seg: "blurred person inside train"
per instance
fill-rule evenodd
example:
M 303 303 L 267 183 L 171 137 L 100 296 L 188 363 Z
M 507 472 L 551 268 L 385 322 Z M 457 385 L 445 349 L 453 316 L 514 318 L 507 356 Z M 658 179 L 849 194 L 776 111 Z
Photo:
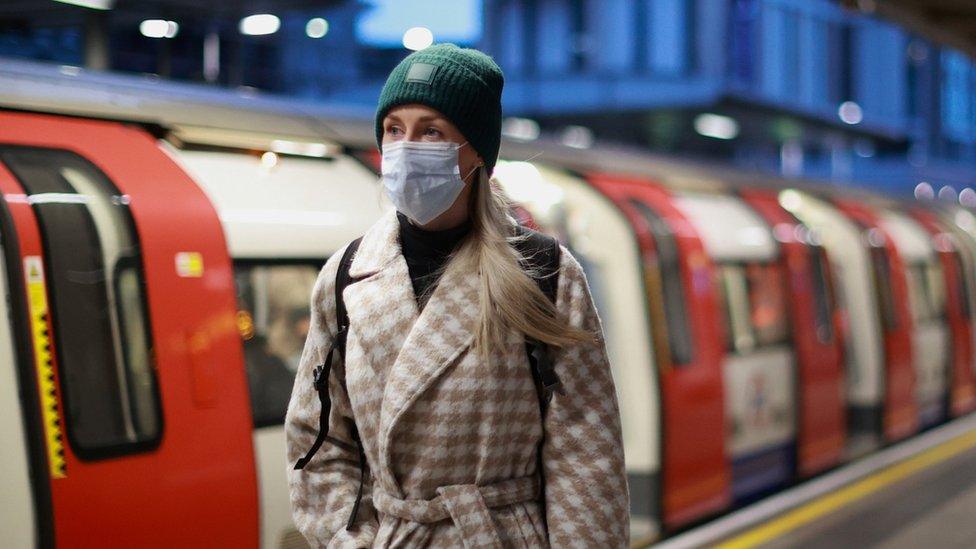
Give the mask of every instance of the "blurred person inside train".
M 618 407 L 601 324 L 585 276 L 576 258 L 553 238 L 517 226 L 504 195 L 490 180 L 500 147 L 502 71 L 490 57 L 478 51 L 442 43 L 411 54 L 393 69 L 382 91 L 375 117 L 376 141 L 382 153 L 383 188 L 395 206 L 361 237 L 332 256 L 321 270 L 312 292 L 310 325 L 286 417 L 288 471 L 292 512 L 296 525 L 314 547 L 567 547 L 627 547 L 629 540 L 629 500 Z

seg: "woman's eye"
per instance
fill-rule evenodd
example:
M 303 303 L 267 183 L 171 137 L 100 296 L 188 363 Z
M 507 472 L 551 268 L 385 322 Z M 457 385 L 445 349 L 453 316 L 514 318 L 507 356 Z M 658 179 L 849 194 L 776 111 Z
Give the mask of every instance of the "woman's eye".
M 400 135 L 401 131 L 400 127 L 393 126 L 386 131 L 392 135 Z
M 435 128 L 432 127 L 427 129 L 425 132 L 425 136 L 430 137 L 439 137 L 443 134 L 442 133 L 441 131 Z

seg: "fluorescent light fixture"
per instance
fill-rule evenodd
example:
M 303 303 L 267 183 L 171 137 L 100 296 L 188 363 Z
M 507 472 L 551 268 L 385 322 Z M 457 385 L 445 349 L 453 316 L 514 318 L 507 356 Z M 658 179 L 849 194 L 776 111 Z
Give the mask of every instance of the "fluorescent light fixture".
M 503 120 L 502 125 L 502 134 L 507 137 L 515 140 L 524 141 L 531 141 L 537 139 L 540 133 L 540 129 L 538 123 L 533 120 L 525 118 L 510 117 Z
M 149 19 L 141 22 L 139 28 L 142 35 L 151 38 L 174 38 L 177 34 L 179 30 L 179 26 L 176 22 L 159 19 Z
M 569 147 L 580 149 L 585 149 L 591 147 L 594 141 L 593 131 L 586 127 L 574 125 L 568 126 L 562 131 L 560 139 L 561 143 Z
M 313 18 L 308 21 L 306 25 L 306 34 L 308 37 L 317 39 L 323 37 L 328 33 L 329 27 L 328 21 L 323 18 Z
M 433 44 L 434 38 L 432 33 L 427 27 L 412 27 L 405 32 L 403 36 L 403 44 L 405 48 L 416 51 L 424 49 Z
M 704 113 L 697 116 L 694 121 L 694 127 L 696 131 L 703 136 L 726 140 L 734 139 L 739 133 L 739 126 L 736 120 L 730 117 L 711 113 Z
M 859 124 L 863 119 L 863 111 L 858 103 L 851 101 L 844 101 L 838 108 L 838 116 L 843 122 L 852 125 Z
M 102 10 L 108 10 L 112 9 L 115 0 L 55 0 L 55 1 L 67 4 L 88 8 Z
M 256 14 L 241 18 L 239 25 L 239 29 L 242 34 L 255 36 L 260 35 L 268 35 L 277 32 L 280 27 L 280 19 L 276 16 L 272 14 Z
M 328 145 L 324 143 L 308 142 L 300 142 L 285 140 L 273 140 L 271 144 L 271 150 L 276 153 L 314 157 L 320 158 L 325 157 L 329 154 L 330 150 Z

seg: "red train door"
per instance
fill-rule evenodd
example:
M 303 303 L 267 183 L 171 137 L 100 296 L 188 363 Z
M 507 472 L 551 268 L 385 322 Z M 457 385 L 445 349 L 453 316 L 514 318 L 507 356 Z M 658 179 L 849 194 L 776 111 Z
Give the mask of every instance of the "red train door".
M 951 366 L 949 376 L 949 409 L 951 416 L 956 417 L 976 409 L 976 376 L 972 368 L 974 354 L 971 318 L 962 258 L 954 236 L 943 227 L 937 215 L 930 211 L 920 208 L 913 208 L 911 214 L 932 236 L 936 244 L 946 286 L 946 312 L 951 338 Z
M 236 306 L 231 266 L 218 217 L 204 194 L 159 148 L 149 133 L 119 124 L 62 117 L 0 112 L 0 188 L 5 212 L 15 240 L 20 316 L 30 324 L 22 329 L 18 371 L 36 387 L 36 398 L 25 401 L 26 413 L 43 417 L 43 441 L 31 456 L 42 472 L 37 474 L 42 544 L 78 547 L 132 547 L 257 546 L 258 536 L 257 488 L 251 437 L 251 421 L 240 339 L 235 324 Z
M 829 264 L 824 249 L 813 245 L 805 235 L 805 229 L 791 214 L 781 207 L 775 190 L 745 189 L 738 194 L 771 226 L 782 251 L 781 262 L 787 273 L 791 300 L 790 315 L 798 363 L 797 469 L 800 477 L 806 477 L 837 464 L 842 460 L 846 443 L 846 414 L 844 361 L 835 311 Z
M 643 257 L 648 284 L 654 346 L 662 394 L 662 494 L 663 522 L 666 528 L 673 529 L 726 508 L 731 502 L 731 474 L 725 450 L 725 422 L 721 365 L 722 339 L 718 333 L 716 297 L 711 285 L 713 268 L 701 241 L 690 224 L 671 202 L 668 193 L 645 180 L 602 174 L 589 174 L 588 180 L 618 206 L 634 226 Z
M 912 320 L 908 302 L 909 297 L 904 265 L 891 237 L 880 225 L 877 214 L 868 206 L 848 198 L 835 198 L 834 202 L 843 213 L 865 229 L 876 287 L 879 295 L 883 334 L 885 358 L 884 406 L 882 426 L 885 439 L 890 442 L 904 438 L 916 432 L 919 426 L 918 408 L 915 396 L 915 370 L 912 361 Z

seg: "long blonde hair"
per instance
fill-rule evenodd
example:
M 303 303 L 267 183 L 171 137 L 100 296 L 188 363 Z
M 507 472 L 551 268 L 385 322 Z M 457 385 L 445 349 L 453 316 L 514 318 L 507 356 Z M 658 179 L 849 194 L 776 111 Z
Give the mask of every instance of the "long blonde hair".
M 479 273 L 480 281 L 478 322 L 475 329 L 475 347 L 486 355 L 491 346 L 502 344 L 507 329 L 514 329 L 528 337 L 555 347 L 561 347 L 575 342 L 592 341 L 596 335 L 573 326 L 559 312 L 531 276 L 540 274 L 522 269 L 519 252 L 511 245 L 521 237 L 515 234 L 516 221 L 510 213 L 510 202 L 499 186 L 489 179 L 486 171 L 482 166 L 474 179 L 469 208 L 472 224 L 470 232 L 443 268 L 472 268 Z

